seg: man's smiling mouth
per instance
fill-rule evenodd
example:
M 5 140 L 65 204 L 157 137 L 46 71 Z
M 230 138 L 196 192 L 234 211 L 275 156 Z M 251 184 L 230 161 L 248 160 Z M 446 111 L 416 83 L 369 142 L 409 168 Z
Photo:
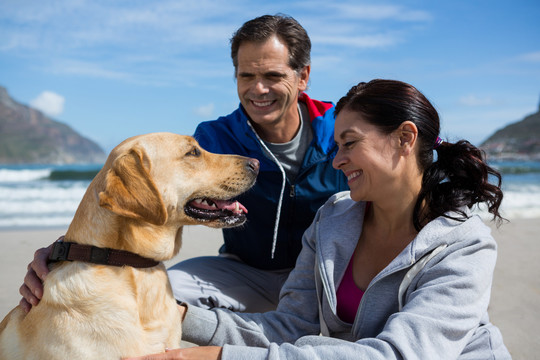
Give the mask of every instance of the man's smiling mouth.
M 271 105 L 275 102 L 273 100 L 259 101 L 251 100 L 252 104 L 256 107 L 266 107 Z

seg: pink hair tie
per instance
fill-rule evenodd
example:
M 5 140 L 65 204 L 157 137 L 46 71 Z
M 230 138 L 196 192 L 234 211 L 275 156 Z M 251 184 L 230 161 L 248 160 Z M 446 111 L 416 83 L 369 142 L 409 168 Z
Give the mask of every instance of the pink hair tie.
M 435 141 L 435 143 L 433 147 L 433 149 L 436 149 L 442 144 L 443 140 L 439 137 L 437 137 Z

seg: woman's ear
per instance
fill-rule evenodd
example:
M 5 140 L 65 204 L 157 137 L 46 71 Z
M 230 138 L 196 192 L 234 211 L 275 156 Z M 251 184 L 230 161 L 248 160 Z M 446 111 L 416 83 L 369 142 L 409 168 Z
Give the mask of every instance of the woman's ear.
M 406 121 L 401 124 L 397 130 L 397 134 L 399 135 L 399 145 L 404 155 L 409 155 L 414 147 L 418 136 L 418 130 L 416 126 L 412 121 Z

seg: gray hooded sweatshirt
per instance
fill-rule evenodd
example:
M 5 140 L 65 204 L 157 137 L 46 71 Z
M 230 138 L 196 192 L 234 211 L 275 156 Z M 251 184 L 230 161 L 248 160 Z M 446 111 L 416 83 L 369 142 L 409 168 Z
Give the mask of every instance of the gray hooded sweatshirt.
M 279 305 L 275 311 L 259 314 L 234 313 L 224 309 L 203 310 L 190 305 L 183 326 L 183 339 L 202 345 L 223 345 L 222 359 L 276 359 L 460 359 L 511 359 L 510 355 L 503 343 L 500 331 L 490 323 L 487 312 L 496 257 L 496 244 L 488 228 L 478 216 L 471 216 L 465 223 L 440 217 L 425 226 L 411 243 L 384 269 L 371 282 L 363 295 L 353 325 L 342 321 L 336 314 L 336 292 L 362 231 L 365 203 L 351 200 L 348 192 L 342 192 L 331 197 L 319 210 L 313 222 L 303 235 L 303 247 L 296 264 L 281 292 Z

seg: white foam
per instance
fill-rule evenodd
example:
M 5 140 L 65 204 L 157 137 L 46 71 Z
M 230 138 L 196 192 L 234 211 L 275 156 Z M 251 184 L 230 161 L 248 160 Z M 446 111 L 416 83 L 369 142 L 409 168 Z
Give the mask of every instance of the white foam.
M 51 175 L 52 169 L 23 169 L 19 170 L 5 169 L 0 169 L 0 183 L 7 182 L 25 182 L 32 181 L 47 178 Z
M 503 199 L 500 208 L 500 212 L 502 216 L 508 219 L 525 218 L 540 218 L 540 185 L 530 184 L 518 185 L 514 184 L 503 190 Z M 488 213 L 485 205 L 481 205 L 475 212 L 481 215 L 483 219 L 490 219 L 492 215 Z
M 0 228 L 3 227 L 7 228 L 12 227 L 53 227 L 68 226 L 71 222 L 74 216 L 32 216 L 30 217 L 5 218 L 0 218 Z
M 70 213 L 74 213 L 77 208 L 80 201 L 39 201 L 17 202 L 11 202 L 0 200 L 0 216 L 6 214 L 49 214 L 69 212 Z
M 45 180 L 39 180 L 50 175 L 50 170 L 3 170 L 1 176 L 4 181 L 0 181 L 0 228 L 13 227 L 29 227 L 66 226 L 70 223 L 90 181 L 67 181 L 57 182 Z
M 78 182 L 66 187 L 60 187 L 51 183 L 45 183 L 30 187 L 28 186 L 10 187 L 4 186 L 0 186 L 0 199 L 6 201 L 11 201 L 15 202 L 20 201 L 45 200 L 75 200 L 80 201 L 85 192 L 89 183 Z

